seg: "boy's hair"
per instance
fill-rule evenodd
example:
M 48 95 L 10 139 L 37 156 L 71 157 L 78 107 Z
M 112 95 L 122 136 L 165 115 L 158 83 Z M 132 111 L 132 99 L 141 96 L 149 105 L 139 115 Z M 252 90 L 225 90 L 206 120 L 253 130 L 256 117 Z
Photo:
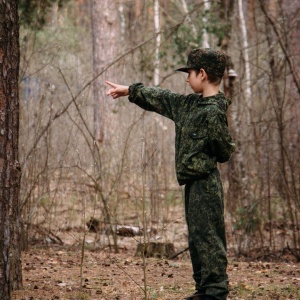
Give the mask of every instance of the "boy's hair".
M 222 77 L 216 76 L 217 75 L 207 73 L 208 81 L 213 84 L 218 85 L 221 83 L 222 79 Z
M 202 68 L 205 70 L 208 76 L 208 80 L 212 83 L 216 84 L 220 83 L 224 73 L 227 62 L 227 56 L 223 52 L 214 50 L 209 48 L 202 49 L 198 48 L 193 50 L 192 50 L 188 56 L 187 64 L 184 66 L 176 70 L 177 71 L 187 72 L 192 69 L 196 70 L 200 70 Z
M 221 83 L 222 79 L 223 78 L 214 74 L 208 73 L 206 72 L 208 80 L 211 84 L 218 85 Z M 200 69 L 196 69 L 195 71 L 197 75 L 200 73 Z

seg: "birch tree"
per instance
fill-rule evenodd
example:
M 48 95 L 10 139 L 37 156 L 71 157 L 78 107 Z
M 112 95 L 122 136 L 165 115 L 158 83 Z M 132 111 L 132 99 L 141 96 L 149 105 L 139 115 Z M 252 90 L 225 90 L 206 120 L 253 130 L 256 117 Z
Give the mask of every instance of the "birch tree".
M 250 106 L 251 89 L 250 80 L 251 80 L 250 75 L 249 51 L 247 32 L 247 30 L 243 8 L 243 2 L 242 0 L 238 0 L 238 6 L 240 25 L 241 32 L 242 46 L 242 54 L 245 66 L 245 84 L 246 86 L 245 91 L 245 95 L 246 105 Z M 249 117 L 248 115 L 247 121 L 249 122 Z
M 203 23 L 202 38 L 202 48 L 208 48 L 210 47 L 209 42 L 209 36 L 206 28 L 208 21 L 207 22 L 207 17 L 204 15 L 202 19 Z M 205 14 L 210 8 L 210 2 L 206 0 L 204 0 L 204 6 Z
M 192 22 L 191 18 L 190 18 L 188 9 L 187 5 L 186 0 L 181 0 L 182 7 L 184 12 L 186 15 L 186 17 L 185 18 L 187 22 L 191 24 L 192 33 L 194 38 L 196 39 L 197 37 L 197 31 L 195 26 Z
M 156 38 L 155 54 L 154 71 L 154 84 L 156 87 L 159 83 L 160 79 L 160 60 L 159 55 L 161 39 L 160 28 L 159 4 L 159 0 L 155 0 L 154 3 L 154 23 Z
M 243 8 L 243 0 L 238 0 L 238 7 L 239 21 L 241 36 L 241 41 L 242 47 L 241 51 L 242 55 L 242 59 L 244 64 L 245 88 L 244 90 L 242 87 L 241 95 L 242 99 L 246 99 L 244 104 L 246 117 L 244 123 L 249 126 L 250 122 L 250 116 L 249 112 L 251 95 L 250 76 L 249 52 L 248 46 L 248 42 L 247 31 L 244 13 Z M 242 181 L 245 185 L 245 192 L 247 189 L 247 183 L 249 180 L 246 172 L 244 170 L 242 173 Z M 242 151 L 244 150 L 238 151 L 240 166 L 244 166 L 243 160 L 242 155 L 243 157 Z M 244 167 L 241 168 L 244 169 Z
M 0 234 L 0 300 L 10 300 L 10 293 L 11 289 L 21 289 L 22 283 L 20 237 L 20 217 L 19 202 L 20 180 L 20 165 L 18 159 L 19 110 L 19 97 L 18 86 L 19 64 L 20 55 L 19 52 L 19 31 L 18 8 L 18 1 L 14 0 L 9 2 L 1 0 L 0 3 L 0 126 L 1 130 L 0 135 Z
M 235 159 L 236 161 L 230 163 L 232 167 L 234 163 L 236 169 L 238 170 L 236 178 L 232 178 L 236 189 L 234 192 L 230 191 L 232 197 L 233 196 L 238 195 L 238 202 L 235 213 L 238 219 L 236 226 L 240 231 L 237 237 L 238 251 L 247 252 L 250 248 L 250 241 L 249 236 L 251 233 L 253 222 L 251 215 L 255 203 L 251 202 L 250 181 L 247 169 L 247 158 L 250 154 L 252 148 L 248 147 L 244 147 L 246 141 L 249 136 L 249 131 L 248 127 L 251 121 L 250 118 L 251 82 L 249 56 L 248 36 L 243 5 L 244 1 L 238 0 L 238 21 L 240 32 L 241 50 L 241 57 L 242 63 L 240 68 L 241 72 L 240 77 L 245 80 L 240 82 L 239 99 L 237 99 L 238 103 L 236 103 L 237 107 L 232 114 L 232 123 L 235 130 L 237 149 Z M 247 116 L 245 117 L 238 116 L 243 112 Z

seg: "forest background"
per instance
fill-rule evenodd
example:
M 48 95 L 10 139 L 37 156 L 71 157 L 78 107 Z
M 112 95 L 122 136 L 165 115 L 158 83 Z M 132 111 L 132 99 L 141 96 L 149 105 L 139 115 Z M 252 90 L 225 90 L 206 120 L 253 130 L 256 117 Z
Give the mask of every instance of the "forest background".
M 20 81 L 20 160 L 22 173 L 20 198 L 23 224 L 24 249 L 29 249 L 33 243 L 83 244 L 92 249 L 104 249 L 108 245 L 116 252 L 129 246 L 116 235 L 118 225 L 126 225 L 144 229 L 141 238 L 129 240 L 130 247 L 135 247 L 142 240 L 174 243 L 178 252 L 186 247 L 186 231 L 184 220 L 182 189 L 176 182 L 174 167 L 174 126 L 172 122 L 156 114 L 145 112 L 124 100 L 114 101 L 106 97 L 105 79 L 127 85 L 137 82 L 169 89 L 179 93 L 191 93 L 185 81 L 185 76 L 174 72 L 175 68 L 184 64 L 189 50 L 198 47 L 210 47 L 224 51 L 230 57 L 221 88 L 232 101 L 228 114 L 230 129 L 236 143 L 236 150 L 229 163 L 220 166 L 225 192 L 225 211 L 228 241 L 228 251 L 231 255 L 258 258 L 282 255 L 287 250 L 295 259 L 300 260 L 300 150 L 300 106 L 299 51 L 300 45 L 299 2 L 291 0 L 255 0 L 219 1 L 161 0 L 107 1 L 69 0 L 65 1 L 19 1 L 21 50 Z M 99 221 L 97 235 L 88 236 L 87 221 L 95 218 Z

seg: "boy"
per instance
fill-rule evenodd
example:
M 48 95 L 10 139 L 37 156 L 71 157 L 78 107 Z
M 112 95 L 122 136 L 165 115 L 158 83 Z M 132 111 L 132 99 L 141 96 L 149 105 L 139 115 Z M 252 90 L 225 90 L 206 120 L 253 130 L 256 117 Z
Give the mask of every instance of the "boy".
M 128 87 L 106 81 L 112 88 L 108 90 L 107 95 L 111 95 L 115 99 L 122 96 L 129 96 L 129 101 L 148 111 L 153 111 L 169 118 L 174 121 L 176 130 L 175 151 L 176 175 L 180 185 L 185 185 L 185 210 L 188 229 L 188 239 L 196 290 L 194 294 L 184 299 L 195 300 L 211 300 L 215 299 L 224 300 L 228 294 L 228 277 L 226 271 L 227 263 L 224 215 L 223 188 L 216 162 L 227 162 L 234 149 L 234 145 L 228 129 L 226 111 L 230 103 L 218 89 L 225 70 L 226 62 L 226 57 L 223 53 L 209 49 L 193 49 L 188 57 L 187 65 L 176 70 L 188 73 L 187 81 L 195 93 L 187 96 L 173 93 L 169 91 L 154 87 L 146 87 L 141 83 L 136 83 Z

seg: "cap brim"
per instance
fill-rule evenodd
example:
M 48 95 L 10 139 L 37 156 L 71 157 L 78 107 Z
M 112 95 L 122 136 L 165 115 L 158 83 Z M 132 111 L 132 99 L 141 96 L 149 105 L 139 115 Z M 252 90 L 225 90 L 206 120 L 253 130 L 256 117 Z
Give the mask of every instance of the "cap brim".
M 188 71 L 192 68 L 185 66 L 180 68 L 179 68 L 174 71 L 176 71 L 188 73 Z

